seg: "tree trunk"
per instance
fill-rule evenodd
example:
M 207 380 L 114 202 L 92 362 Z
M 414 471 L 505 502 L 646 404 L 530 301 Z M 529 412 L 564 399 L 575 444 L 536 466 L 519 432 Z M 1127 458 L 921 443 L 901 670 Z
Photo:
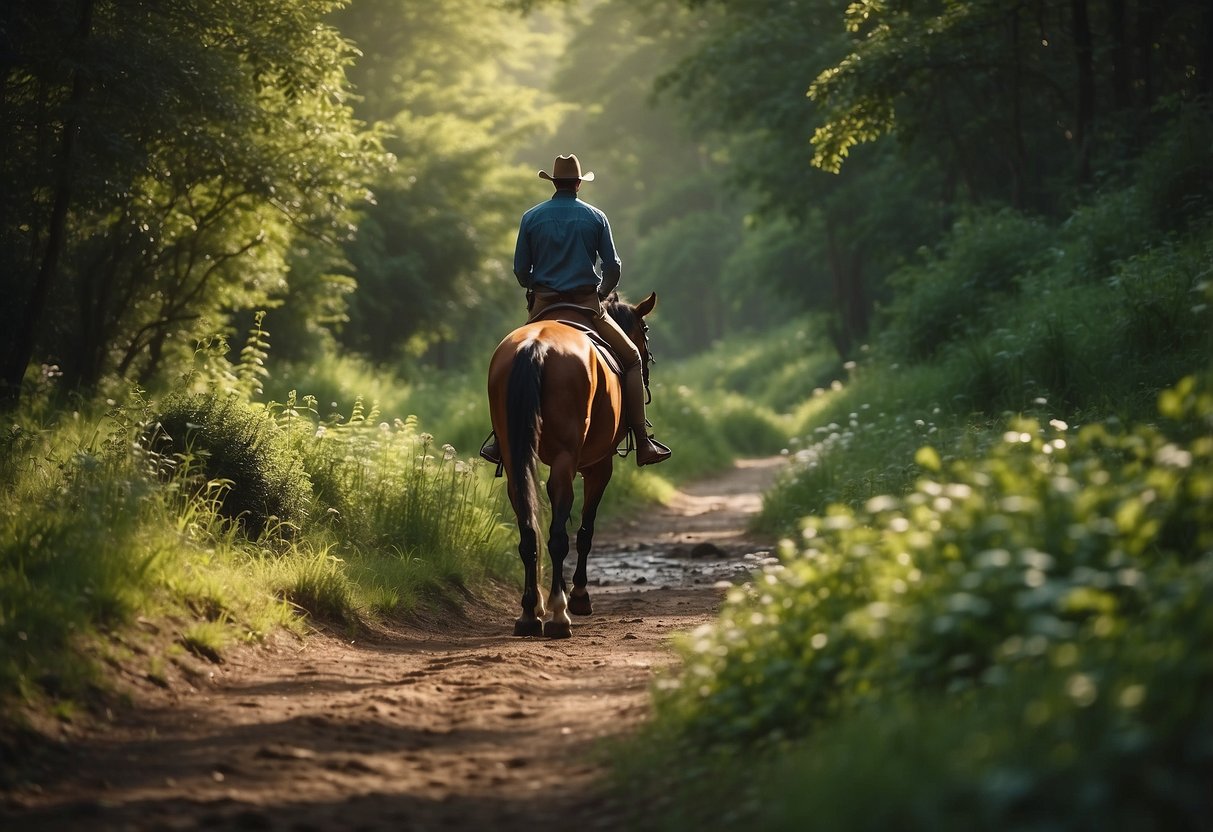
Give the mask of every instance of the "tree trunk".
M 827 245 L 835 297 L 836 323 L 830 334 L 839 355 L 844 358 L 850 357 L 856 342 L 867 333 L 869 313 L 862 277 L 862 253 L 858 246 L 847 252 L 839 241 L 834 221 L 827 217 L 826 224 Z
M 1207 98 L 1213 98 L 1213 9 L 1206 5 L 1203 9 L 1203 38 L 1200 43 L 1197 59 L 1197 76 L 1198 92 Z
M 1020 37 L 1020 11 L 1016 9 L 1011 12 L 1011 59 L 1013 63 L 1011 78 L 1011 120 L 1010 129 L 1012 142 L 1011 163 L 1011 201 L 1014 208 L 1022 210 L 1025 205 L 1025 182 L 1027 175 L 1028 160 L 1023 135 L 1022 104 L 1022 67 Z
M 72 182 L 78 135 L 80 127 L 79 110 L 85 96 L 86 78 L 77 65 L 72 71 L 72 89 L 67 105 L 67 114 L 61 139 L 59 165 L 45 251 L 27 302 L 8 352 L 4 358 L 3 377 L 0 381 L 0 407 L 12 408 L 17 405 L 25 372 L 32 357 L 37 333 L 51 290 L 57 276 L 60 258 L 66 242 L 66 224 L 72 196 Z M 76 36 L 77 48 L 88 38 L 91 29 L 93 0 L 80 0 Z
M 1079 182 L 1085 183 L 1090 180 L 1091 127 L 1094 115 L 1095 99 L 1095 80 L 1093 64 L 1092 43 L 1087 0 L 1071 0 L 1071 11 L 1075 54 L 1077 65 L 1077 95 L 1074 137 L 1077 153 L 1077 174 Z
M 1154 17 L 1156 10 L 1153 3 L 1141 2 L 1138 5 L 1136 25 L 1137 41 L 1137 75 L 1140 82 L 1141 96 L 1138 103 L 1143 111 L 1148 111 L 1154 104 L 1153 66 L 1152 47 L 1154 35 Z
M 1124 111 L 1132 107 L 1131 86 L 1131 50 L 1126 37 L 1126 15 L 1125 0 L 1108 0 L 1109 27 L 1112 46 L 1110 53 L 1112 76 L 1111 80 L 1114 105 L 1118 111 Z

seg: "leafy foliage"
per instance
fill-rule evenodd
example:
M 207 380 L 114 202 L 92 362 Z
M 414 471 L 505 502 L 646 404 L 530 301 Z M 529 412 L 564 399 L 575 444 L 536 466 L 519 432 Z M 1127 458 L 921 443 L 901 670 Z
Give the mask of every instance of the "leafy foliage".
M 363 214 L 358 235 L 344 247 L 359 284 L 350 299 L 350 323 L 339 333 L 342 342 L 380 363 L 408 355 L 448 366 L 493 349 L 492 332 L 504 332 L 502 307 L 517 285 L 509 270 L 519 215 L 540 196 L 532 166 L 518 164 L 513 154 L 525 138 L 544 130 L 559 113 L 538 84 L 523 83 L 534 60 L 542 64 L 553 46 L 516 14 L 473 0 L 420 5 L 402 0 L 377 0 L 352 4 L 334 16 L 336 24 L 364 53 L 351 69 L 351 78 L 362 97 L 355 105 L 360 117 L 383 128 L 385 146 L 397 160 L 392 169 L 374 177 L 375 202 Z
M 476 562 L 493 540 L 498 526 L 495 513 L 487 509 L 482 483 L 472 474 L 478 464 L 456 459 L 456 450 L 449 444 L 435 450 L 432 435 L 418 431 L 416 419 L 379 421 L 377 410 L 366 412 L 358 401 L 348 419 L 320 425 L 304 450 L 304 462 L 315 485 L 318 500 L 325 508 L 324 522 L 338 530 L 345 543 L 370 552 L 383 552 L 444 562 L 468 558 L 468 566 Z M 450 570 L 453 575 L 467 574 L 462 570 Z
M 934 356 L 943 345 L 972 335 L 993 324 L 979 313 L 983 310 L 996 310 L 996 297 L 1017 292 L 1017 281 L 1043 264 L 1048 256 L 1048 229 L 1041 221 L 1007 210 L 960 220 L 945 239 L 940 256 L 929 256 L 923 265 L 903 268 L 889 280 L 895 296 L 885 312 L 887 323 L 880 336 L 887 341 L 888 353 L 919 361 Z
M 18 3 L 6 13 L 14 25 L 13 67 L 4 74 L 5 175 L 4 272 L 10 279 L 5 351 L 7 384 L 17 385 L 33 351 L 59 356 L 68 382 L 94 388 L 107 374 L 152 380 L 167 362 L 186 362 L 193 342 L 221 328 L 231 310 L 265 305 L 288 286 L 286 259 L 296 241 L 308 236 L 314 246 L 332 246 L 352 231 L 350 208 L 366 195 L 365 180 L 380 158 L 376 140 L 351 116 L 344 73 L 354 51 L 324 19 L 338 4 L 329 0 L 230 1 L 163 5 L 136 0 L 84 0 L 53 4 L 53 14 L 43 15 L 40 3 Z
M 903 742 L 916 735 L 901 706 L 916 714 L 957 707 L 968 728 L 989 739 L 983 751 L 958 753 L 980 764 L 976 774 L 956 767 L 927 791 L 928 800 L 963 800 L 971 813 L 1006 824 L 1023 812 L 1111 819 L 1124 806 L 1190 819 L 1190 808 L 1208 801 L 1199 784 L 1212 763 L 1207 746 L 1189 740 L 1193 726 L 1209 725 L 1208 703 L 1198 694 L 1213 678 L 1213 664 L 1199 647 L 1213 637 L 1213 621 L 1202 599 L 1213 586 L 1213 392 L 1189 377 L 1160 398 L 1164 427 L 1094 423 L 1075 429 L 1060 421 L 1014 420 L 990 453 L 943 464 L 931 445 L 916 454 L 921 477 L 908 495 L 875 497 L 858 510 L 840 505 L 806 521 L 801 540 L 784 543 L 779 564 L 729 595 L 718 623 L 702 627 L 682 642 L 686 666 L 658 695 L 659 725 L 685 748 L 767 746 L 825 732 L 828 750 L 845 736 L 872 720 Z M 1080 804 L 1067 807 L 1052 777 L 1058 773 L 1072 784 L 1117 777 L 1121 788 L 1087 793 Z M 1152 780 L 1121 781 L 1119 774 L 1146 760 L 1159 769 Z M 948 750 L 928 743 L 930 765 L 946 767 Z M 1066 744 L 1066 755 L 1048 757 L 1050 742 Z M 821 757 L 798 751 L 812 766 Z M 899 795 L 903 810 L 915 797 Z M 800 797 L 778 801 L 795 808 Z M 912 753 L 898 765 L 914 765 Z

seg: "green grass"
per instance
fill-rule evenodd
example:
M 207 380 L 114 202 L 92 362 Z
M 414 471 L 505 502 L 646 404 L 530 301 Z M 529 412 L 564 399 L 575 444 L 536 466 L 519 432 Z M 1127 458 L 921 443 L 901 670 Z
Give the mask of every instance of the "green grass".
M 452 445 L 460 456 L 474 456 L 491 429 L 487 404 L 485 368 L 445 370 L 411 370 L 405 375 L 392 366 L 375 366 L 355 355 L 325 355 L 305 365 L 288 365 L 277 368 L 265 384 L 266 401 L 286 402 L 293 390 L 298 396 L 309 395 L 315 399 L 319 418 L 326 421 L 351 413 L 357 404 L 373 409 L 385 421 L 414 419 L 433 433 L 436 446 Z
M 0 700 L 29 707 L 71 709 L 70 702 L 105 682 L 95 644 L 133 624 L 136 617 L 173 622 L 181 647 L 213 661 L 234 644 L 258 640 L 281 627 L 302 633 L 309 618 L 354 628 L 369 619 L 402 615 L 514 570 L 507 530 L 501 521 L 499 489 L 480 465 L 435 445 L 413 420 L 384 423 L 358 405 L 342 418 L 321 422 L 308 399 L 268 408 L 229 399 L 189 424 L 190 442 L 179 448 L 157 441 L 164 433 L 150 430 L 162 408 L 136 394 L 126 406 L 94 411 L 56 411 L 36 402 L 16 416 L 0 447 L 0 477 L 7 494 L 0 517 Z M 286 519 L 267 512 L 262 522 L 249 524 L 247 510 L 231 511 L 233 492 L 259 489 L 273 471 L 289 471 L 292 487 L 303 482 L 308 492 Z M 226 455 L 224 442 L 244 453 L 236 465 L 209 472 L 205 463 Z M 147 655 L 138 660 L 163 678 L 163 656 Z
M 895 330 L 878 335 L 875 347 L 859 362 L 848 365 L 846 375 L 810 394 L 790 417 L 794 425 L 788 447 L 796 463 L 781 485 L 768 495 L 757 525 L 766 532 L 792 534 L 802 516 L 824 512 L 833 502 L 854 507 L 879 494 L 903 494 L 915 479 L 914 453 L 924 442 L 936 445 L 944 456 L 974 454 L 991 445 L 1008 414 L 1061 418 L 1074 423 L 1113 416 L 1127 423 L 1150 419 L 1159 391 L 1202 366 L 1213 351 L 1213 223 L 1199 219 L 1184 236 L 1169 235 L 1141 252 L 1107 265 L 1109 271 L 1099 280 L 1073 257 L 1057 259 L 1015 279 L 1016 291 L 999 290 L 965 296 L 985 327 L 936 344 L 928 361 L 906 361 L 902 334 Z M 930 273 L 950 287 L 968 272 L 964 259 L 956 264 L 946 259 L 931 261 Z M 995 251 L 1003 247 L 1004 222 L 994 222 Z M 1073 228 L 1057 230 L 1057 247 L 1069 245 Z M 963 235 L 979 235 L 980 227 L 966 226 Z M 917 307 L 907 302 L 899 313 L 908 315 Z

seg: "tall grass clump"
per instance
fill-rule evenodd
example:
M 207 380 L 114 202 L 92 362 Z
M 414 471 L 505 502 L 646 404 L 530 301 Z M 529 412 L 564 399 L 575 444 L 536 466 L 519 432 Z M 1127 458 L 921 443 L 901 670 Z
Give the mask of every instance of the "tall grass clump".
M 299 524 L 306 515 L 311 497 L 311 486 L 299 456 L 264 407 L 251 404 L 238 394 L 172 394 L 160 403 L 157 414 L 145 440 L 152 451 L 182 462 L 190 475 L 196 474 L 206 481 L 221 481 L 227 486 L 219 497 L 221 512 L 245 525 L 250 535 L 256 537 L 272 522 Z
M 1213 384 L 1189 377 L 1160 397 L 1158 426 L 1012 419 L 989 451 L 945 463 L 928 443 L 915 454 L 920 473 L 908 494 L 876 496 L 857 509 L 840 505 L 805 520 L 802 533 L 781 546 L 781 563 L 730 592 L 719 619 L 681 640 L 685 668 L 659 685 L 656 723 L 643 740 L 650 756 L 631 785 L 677 795 L 654 824 L 657 828 L 798 828 L 809 819 L 835 829 L 869 828 L 881 818 L 907 829 L 1136 828 L 1199 829 L 1213 807 L 1207 779 L 1213 771 L 1213 653 L 1213 614 L 1207 602 L 1213 589 Z M 741 754 L 758 756 L 757 766 L 739 770 L 734 761 Z
M 287 394 L 284 404 L 258 404 L 268 340 L 259 316 L 237 364 L 225 361 L 222 344 L 199 351 L 205 365 L 185 381 L 192 388 L 152 400 L 136 389 L 125 404 L 67 412 L 52 406 L 53 377 L 14 417 L 0 442 L 0 486 L 6 491 L 0 518 L 0 702 L 33 707 L 85 697 L 107 678 L 102 662 L 125 663 L 166 685 L 165 668 L 188 653 L 202 661 L 218 661 L 229 644 L 259 639 L 280 627 L 301 633 L 305 619 L 355 628 L 365 620 L 442 602 L 510 566 L 496 487 L 448 445 L 436 448 L 414 419 L 381 422 L 356 399 L 348 416 L 319 417 L 315 398 Z
M 300 447 L 304 465 L 314 486 L 317 503 L 315 521 L 336 540 L 335 550 L 359 558 L 365 568 L 368 559 L 396 559 L 413 566 L 427 580 L 468 586 L 499 568 L 503 537 L 494 485 L 476 472 L 484 465 L 477 459 L 461 459 L 453 445 L 435 446 L 432 434 L 421 431 L 415 418 L 381 421 L 375 408 L 368 410 L 357 400 L 348 418 L 314 424 L 300 417 L 292 402 L 278 420 L 304 432 Z

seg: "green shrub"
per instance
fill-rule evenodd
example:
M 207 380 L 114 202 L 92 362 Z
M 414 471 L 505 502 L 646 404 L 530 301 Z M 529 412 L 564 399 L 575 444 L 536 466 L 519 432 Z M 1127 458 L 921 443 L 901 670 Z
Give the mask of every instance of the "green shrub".
M 958 221 L 937 254 L 932 254 L 921 265 L 907 266 L 888 279 L 895 296 L 881 316 L 881 341 L 888 354 L 916 360 L 930 358 L 946 344 L 981 331 L 988 324 L 990 307 L 1001 296 L 1016 293 L 1019 280 L 1050 261 L 1049 229 L 1042 221 L 1008 210 L 980 214 Z
M 1061 421 L 1047 427 L 1024 419 L 1013 424 L 986 459 L 958 460 L 943 468 L 937 452 L 925 445 L 916 458 L 926 474 L 909 495 L 876 497 L 859 511 L 840 505 L 806 522 L 803 547 L 785 546 L 783 566 L 763 577 L 751 591 L 733 590 L 718 625 L 696 635 L 687 646 L 687 671 L 676 693 L 662 699 L 662 707 L 686 720 L 690 731 L 716 741 L 799 735 L 833 712 L 900 691 L 930 688 L 948 691 L 1001 682 L 1007 672 L 1055 651 L 1102 645 L 1122 635 L 1136 617 L 1164 602 L 1153 579 L 1209 556 L 1213 546 L 1213 441 L 1207 436 L 1184 448 L 1149 426 L 1127 432 L 1096 423 L 1072 433 Z M 1197 395 L 1190 380 L 1166 399 L 1182 399 L 1186 420 L 1209 425 L 1213 415 L 1213 395 Z
M 1148 216 L 1135 187 L 1130 186 L 1103 195 L 1075 209 L 1062 225 L 1057 243 L 1058 264 L 1067 275 L 1077 280 L 1103 281 L 1113 269 L 1116 263 L 1141 253 L 1160 235 L 1155 222 Z
M 1144 254 L 1127 260 L 1108 280 L 1108 286 L 1116 295 L 1121 312 L 1115 319 L 1113 332 L 1117 350 L 1110 359 L 1121 366 L 1133 359 L 1147 363 L 1146 370 L 1154 369 L 1160 359 L 1192 361 L 1196 357 L 1207 358 L 1213 331 L 1213 283 L 1210 279 L 1210 265 L 1213 261 L 1213 225 L 1203 232 L 1179 242 L 1170 242 Z
M 1213 115 L 1207 107 L 1188 107 L 1181 109 L 1170 130 L 1164 131 L 1157 142 L 1149 148 L 1140 161 L 1137 174 L 1137 189 L 1143 212 L 1153 225 L 1165 232 L 1182 232 L 1195 220 L 1205 218 L 1213 208 L 1213 155 L 1209 152 L 1213 143 Z
M 701 628 L 681 641 L 686 667 L 658 687 L 658 721 L 646 742 L 662 750 L 640 770 L 654 789 L 676 788 L 675 815 L 690 801 L 709 828 L 724 828 L 722 806 L 759 828 L 798 828 L 808 817 L 828 828 L 871 828 L 875 817 L 901 817 L 900 827 L 916 829 L 1027 828 L 1048 821 L 1060 828 L 1109 828 L 1131 817 L 1145 828 L 1198 828 L 1211 807 L 1206 779 L 1213 768 L 1213 701 L 1207 697 L 1213 681 L 1213 612 L 1206 601 L 1213 590 L 1213 392 L 1190 377 L 1160 398 L 1164 427 L 1093 423 L 1074 429 L 1059 421 L 1015 420 L 986 455 L 946 462 L 927 444 L 916 454 L 921 476 L 910 494 L 873 498 L 859 510 L 840 505 L 806 521 L 803 536 L 782 546 L 781 563 L 730 592 L 718 622 Z M 718 783 L 740 748 L 761 760 L 733 789 L 698 789 L 696 781 Z M 875 813 L 832 804 L 867 793 L 892 802 Z M 698 755 L 708 762 L 687 772 L 668 764 Z
M 779 412 L 791 410 L 813 394 L 814 389 L 825 387 L 842 375 L 841 361 L 825 337 L 829 320 L 822 316 L 813 316 L 755 335 L 739 335 L 723 340 L 705 353 L 681 363 L 662 377 L 704 394 L 724 391 L 745 397 L 753 405 Z
M 649 418 L 654 426 L 653 431 L 657 438 L 674 449 L 674 455 L 657 469 L 657 474 L 677 481 L 721 470 L 731 464 L 733 453 L 717 426 L 715 409 L 719 398 L 705 391 L 694 391 L 684 386 L 653 382 L 653 400 L 648 409 Z M 632 468 L 635 464 L 632 457 L 627 457 L 626 464 Z
M 1101 282 L 1069 281 L 1056 270 L 1044 270 L 1025 279 L 1022 297 L 995 306 L 997 325 L 954 346 L 941 357 L 950 377 L 949 390 L 938 390 L 940 400 L 957 400 L 973 412 L 993 413 L 1031 408 L 1036 400 L 1045 399 L 1063 414 L 1095 410 L 1138 414 L 1146 412 L 1160 390 L 1200 365 L 1213 350 L 1213 321 L 1208 264 L 1213 261 L 1213 234 L 1202 225 L 1185 239 L 1163 243 L 1148 251 L 1117 262 Z
M 749 456 L 765 456 L 779 453 L 786 445 L 787 432 L 778 417 L 768 409 L 754 405 L 738 397 L 729 397 L 717 410 L 714 421 L 726 444 L 734 454 Z
M 221 497 L 222 513 L 241 522 L 252 537 L 260 534 L 274 521 L 296 525 L 306 516 L 311 494 L 311 484 L 295 449 L 264 408 L 249 404 L 240 397 L 209 394 L 186 395 L 176 394 L 165 399 L 146 440 L 156 452 L 173 457 L 204 481 L 218 481 L 228 485 Z

